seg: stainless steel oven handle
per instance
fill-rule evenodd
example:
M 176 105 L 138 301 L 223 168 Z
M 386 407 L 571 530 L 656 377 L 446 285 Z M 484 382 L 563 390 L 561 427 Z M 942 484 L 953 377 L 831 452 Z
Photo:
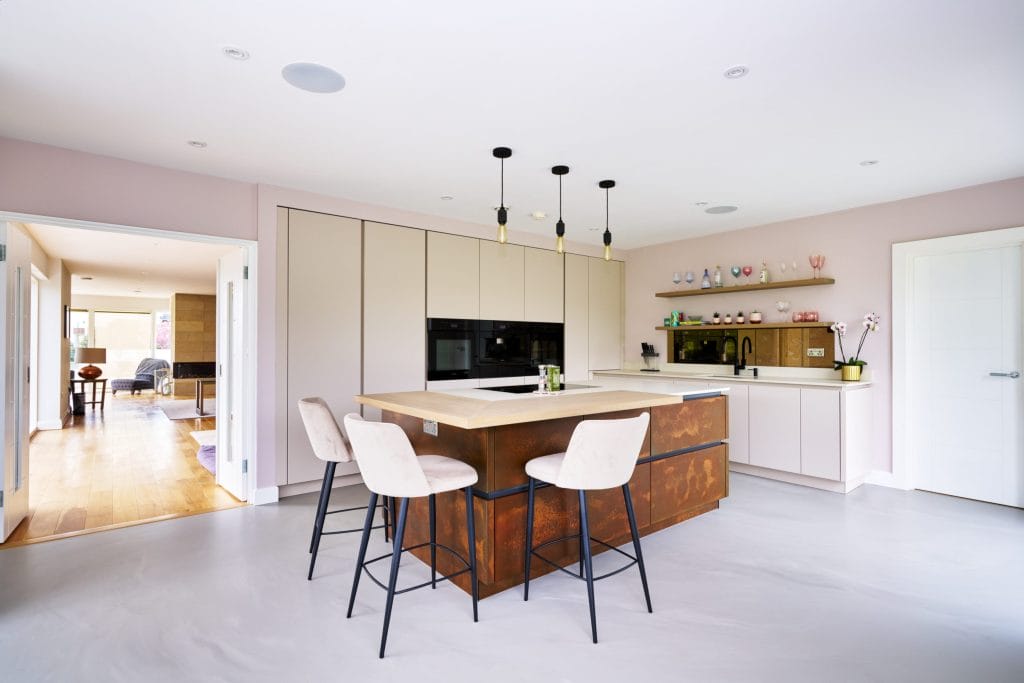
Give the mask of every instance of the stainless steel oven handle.
M 990 372 L 989 375 L 995 377 L 1004 377 L 1011 378 L 1015 379 L 1020 377 L 1021 373 L 1015 370 L 1016 371 L 1004 372 Z

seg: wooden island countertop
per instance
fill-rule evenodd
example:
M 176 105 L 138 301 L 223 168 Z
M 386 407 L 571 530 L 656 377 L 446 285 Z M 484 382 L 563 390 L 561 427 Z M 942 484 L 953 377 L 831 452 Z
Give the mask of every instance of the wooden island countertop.
M 356 397 L 357 402 L 383 410 L 437 422 L 462 429 L 475 429 L 639 409 L 679 403 L 683 396 L 620 390 L 567 392 L 563 395 L 515 395 L 512 400 L 490 400 L 463 395 L 453 392 L 418 391 L 361 395 Z

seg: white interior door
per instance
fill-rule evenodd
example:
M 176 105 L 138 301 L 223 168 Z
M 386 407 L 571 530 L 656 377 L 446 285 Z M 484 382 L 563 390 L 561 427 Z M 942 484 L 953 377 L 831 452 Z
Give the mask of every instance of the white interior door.
M 1021 246 L 1016 246 L 917 256 L 913 264 L 911 325 L 908 342 L 909 447 L 913 452 L 915 488 L 1024 508 L 1024 462 L 1021 445 L 1021 340 Z
M 245 250 L 240 248 L 220 258 L 218 266 L 217 301 L 217 351 L 218 371 L 216 397 L 217 432 L 216 471 L 217 483 L 238 499 L 245 502 L 248 492 L 248 458 L 242 429 L 245 398 L 245 310 L 247 288 Z
M 17 227 L 0 221 L 0 276 L 0 314 L 4 322 L 4 332 L 0 337 L 3 358 L 2 375 L 3 399 L 0 403 L 0 419 L 3 425 L 3 447 L 0 453 L 0 515 L 2 519 L 0 542 L 5 541 L 28 513 L 29 384 L 28 379 L 30 347 L 30 251 L 28 239 Z

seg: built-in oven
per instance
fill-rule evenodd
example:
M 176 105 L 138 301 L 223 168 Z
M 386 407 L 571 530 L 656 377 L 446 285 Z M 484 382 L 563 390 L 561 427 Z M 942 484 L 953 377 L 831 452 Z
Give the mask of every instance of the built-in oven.
M 478 343 L 479 354 L 478 361 L 479 378 L 508 377 L 520 377 L 531 374 L 529 324 L 524 322 L 481 320 L 479 324 Z
M 476 347 L 478 337 L 477 320 L 432 318 L 427 320 L 427 381 L 466 379 L 478 378 Z

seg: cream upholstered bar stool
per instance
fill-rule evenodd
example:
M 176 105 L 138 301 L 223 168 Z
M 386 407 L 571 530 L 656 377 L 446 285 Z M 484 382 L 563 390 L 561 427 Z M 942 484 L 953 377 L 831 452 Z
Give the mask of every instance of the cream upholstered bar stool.
M 348 441 L 338 425 L 325 401 L 320 397 L 303 398 L 298 401 L 298 408 L 309 440 L 316 457 L 325 462 L 325 471 L 320 493 L 309 550 L 311 555 L 307 578 L 311 581 L 322 535 L 329 535 L 362 532 L 362 527 L 328 531 L 324 531 L 326 515 L 364 510 L 366 506 L 360 506 L 328 511 L 334 477 L 338 463 L 352 462 L 354 458 Z M 389 535 L 390 503 L 389 499 L 384 499 L 381 504 L 383 523 L 373 529 L 385 528 L 385 540 Z
M 406 434 L 395 424 L 364 421 L 358 414 L 347 414 L 343 421 L 365 484 L 371 493 L 346 618 L 351 618 L 360 578 L 364 570 L 372 581 L 387 591 L 379 658 L 384 656 L 393 603 L 395 595 L 428 586 L 435 588 L 438 580 L 449 580 L 468 571 L 470 575 L 474 623 L 478 620 L 478 597 L 476 551 L 472 488 L 479 478 L 472 466 L 458 460 L 438 455 L 416 455 Z M 457 551 L 436 541 L 436 494 L 459 490 L 465 490 L 468 558 L 462 557 Z M 367 561 L 365 557 L 377 497 L 402 498 L 395 524 L 393 552 Z M 396 591 L 397 580 L 402 553 L 427 546 L 431 549 L 431 580 Z M 428 497 L 430 524 L 430 541 L 407 548 L 403 547 L 409 499 Z M 467 567 L 438 579 L 436 568 L 436 551 L 440 547 Z M 369 565 L 387 558 L 391 559 L 390 575 L 386 586 L 369 572 Z
M 534 556 L 568 575 L 586 581 L 593 641 L 597 643 L 594 581 L 614 575 L 636 564 L 639 570 L 648 612 L 653 612 L 639 536 L 628 483 L 632 475 L 645 438 L 650 416 L 646 412 L 634 418 L 602 420 L 585 420 L 577 425 L 565 452 L 533 458 L 526 463 L 525 469 L 529 478 L 526 535 L 524 601 L 529 599 L 531 560 Z M 534 501 L 538 481 L 544 484 L 578 491 L 580 533 L 551 540 L 533 547 Z M 616 488 L 621 486 L 635 555 L 631 555 L 605 542 L 590 537 L 586 498 L 586 491 Z M 580 538 L 581 570 L 579 577 L 538 553 L 544 547 L 576 537 Z M 628 564 L 598 577 L 593 576 L 591 542 L 597 543 L 630 559 Z

